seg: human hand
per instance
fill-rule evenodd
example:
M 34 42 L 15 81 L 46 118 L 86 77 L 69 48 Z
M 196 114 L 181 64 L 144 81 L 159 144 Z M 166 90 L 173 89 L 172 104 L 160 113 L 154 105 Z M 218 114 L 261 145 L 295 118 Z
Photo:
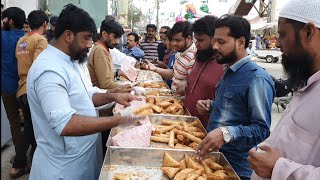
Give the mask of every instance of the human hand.
M 187 88 L 188 86 L 187 81 L 181 81 L 177 83 L 179 84 L 178 85 L 176 91 L 176 92 L 180 94 L 186 94 Z
M 155 71 L 157 67 L 152 63 L 150 61 L 146 60 L 145 61 L 146 65 L 147 63 L 148 70 Z
M 114 101 L 120 104 L 125 106 L 126 107 L 130 105 L 129 101 L 130 103 L 132 100 L 136 100 L 141 101 L 142 99 L 137 96 L 127 93 L 114 93 L 113 96 Z
M 272 172 L 275 165 L 275 164 L 280 157 L 280 154 L 277 149 L 274 148 L 267 145 L 261 145 L 263 146 L 259 146 L 259 149 L 253 148 L 249 151 L 249 156 L 247 159 L 251 168 L 253 169 L 258 176 L 265 178 L 271 178 Z M 263 151 L 259 151 L 260 148 Z
M 196 106 L 196 108 L 199 114 L 203 115 L 204 114 L 208 114 L 210 111 L 211 100 L 209 99 L 205 100 L 198 100 Z
M 131 106 L 127 107 L 122 110 L 121 109 L 117 115 L 116 113 L 116 116 L 120 116 L 120 120 L 118 124 L 118 126 L 128 126 L 134 123 L 138 120 L 141 120 L 146 118 L 146 116 L 137 115 L 133 114 L 133 110 Z
M 204 157 L 209 153 L 214 150 L 218 150 L 223 146 L 225 142 L 223 138 L 223 134 L 221 130 L 218 128 L 216 128 L 207 134 L 207 135 L 201 142 L 196 149 L 196 153 L 199 160 L 200 157 L 200 159 Z
M 141 87 L 133 87 L 133 91 L 134 90 L 136 95 L 140 95 L 145 94 L 146 91 L 145 88 Z
M 127 93 L 132 91 L 133 90 L 130 84 L 123 84 L 125 85 L 121 85 L 117 87 L 110 90 L 109 91 L 109 92 L 114 93 Z

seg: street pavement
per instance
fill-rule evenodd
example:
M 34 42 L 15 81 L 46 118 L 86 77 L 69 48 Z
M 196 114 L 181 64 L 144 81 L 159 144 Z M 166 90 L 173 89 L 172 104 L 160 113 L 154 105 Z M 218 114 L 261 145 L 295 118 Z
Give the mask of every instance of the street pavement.
M 12 141 L 9 142 L 9 143 L 2 148 L 1 149 L 1 179 L 4 180 L 8 180 L 10 179 L 9 174 L 10 169 L 12 166 L 10 163 L 10 158 L 14 156 L 15 155 L 14 148 Z M 283 78 L 285 77 L 283 72 L 281 63 L 280 62 L 274 63 L 266 63 L 265 60 L 259 59 L 258 58 L 257 63 L 258 65 L 264 68 L 273 76 L 277 78 Z M 282 115 L 284 110 L 280 106 L 279 108 L 280 112 L 279 113 L 277 107 L 273 102 L 272 111 L 272 115 L 271 132 L 279 121 Z M 27 174 L 17 179 L 20 180 L 28 180 L 29 178 L 29 174 Z M 30 157 L 28 157 L 28 161 L 30 164 Z

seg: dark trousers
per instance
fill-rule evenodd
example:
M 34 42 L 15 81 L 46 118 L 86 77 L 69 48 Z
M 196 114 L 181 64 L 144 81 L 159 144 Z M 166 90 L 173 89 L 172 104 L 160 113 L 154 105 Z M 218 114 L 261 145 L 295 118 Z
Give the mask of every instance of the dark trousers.
M 34 135 L 33 127 L 32 123 L 30 110 L 26 93 L 18 98 L 18 102 L 23 112 L 24 118 L 24 130 L 21 136 L 21 140 L 17 147 L 16 156 L 13 164 L 13 168 L 18 168 L 20 169 L 25 167 L 26 166 L 27 156 L 27 152 L 31 144 L 34 147 L 31 149 L 35 149 L 36 145 Z
M 17 148 L 17 146 L 20 141 L 21 133 L 21 129 L 19 111 L 19 107 L 18 102 L 16 96 L 16 94 L 13 94 L 1 93 L 1 95 L 6 113 L 9 121 L 11 131 L 12 139 L 13 143 L 15 147 L 15 151 Z
M 109 136 L 111 129 L 107 129 L 107 130 L 101 132 L 102 143 L 103 153 L 103 157 L 105 156 L 107 149 L 107 145 L 106 147 L 107 140 Z M 99 111 L 99 115 L 100 117 L 105 116 L 113 116 L 112 109 L 113 108 L 107 108 L 109 109 L 101 110 Z

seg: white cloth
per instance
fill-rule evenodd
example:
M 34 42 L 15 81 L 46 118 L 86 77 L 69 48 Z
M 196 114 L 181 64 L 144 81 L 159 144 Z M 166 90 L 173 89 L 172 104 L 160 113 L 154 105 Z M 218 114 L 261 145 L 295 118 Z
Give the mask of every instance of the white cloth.
M 112 59 L 114 67 L 114 71 L 121 68 L 121 65 L 123 61 L 127 61 L 130 62 L 131 65 L 134 66 L 136 62 L 136 59 L 130 56 L 128 56 L 124 53 L 123 53 L 117 49 L 115 48 L 111 49 L 110 48 L 110 52 Z
M 281 10 L 279 14 L 279 17 L 287 18 L 290 19 L 305 23 L 312 22 L 316 25 L 316 27 L 320 28 L 320 0 L 302 0 L 304 1 L 298 0 L 291 0 L 287 2 L 287 3 Z

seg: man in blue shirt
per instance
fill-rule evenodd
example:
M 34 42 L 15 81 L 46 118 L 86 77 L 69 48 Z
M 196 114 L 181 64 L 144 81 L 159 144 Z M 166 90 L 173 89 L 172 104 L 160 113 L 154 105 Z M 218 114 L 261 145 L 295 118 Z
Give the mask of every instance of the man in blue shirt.
M 2 14 L 3 29 L 1 31 L 1 95 L 10 125 L 13 143 L 16 148 L 20 139 L 21 129 L 20 122 L 19 118 L 18 103 L 16 96 L 18 85 L 19 77 L 18 73 L 17 60 L 15 54 L 16 45 L 18 41 L 21 37 L 25 35 L 25 32 L 22 30 L 25 19 L 25 12 L 21 9 L 17 7 L 10 7 L 3 11 Z
M 110 117 L 98 117 L 94 106 L 100 106 L 115 101 L 128 107 L 130 100 L 142 100 L 128 93 L 119 94 L 117 93 L 94 93 L 92 88 L 88 88 L 85 84 L 86 80 L 81 77 L 81 72 L 78 63 L 84 63 L 89 49 L 92 45 L 92 36 L 96 29 L 95 23 L 88 13 L 72 4 L 68 4 L 63 9 L 57 21 L 55 33 L 55 39 L 36 59 L 29 71 L 27 81 L 27 93 L 37 145 L 33 158 L 31 172 L 29 178 L 33 180 L 54 179 L 63 179 L 86 180 L 98 179 L 99 172 L 96 155 L 96 145 L 98 136 L 98 132 L 117 126 L 123 120 L 128 121 L 134 118 L 123 114 Z
M 144 53 L 141 49 L 137 46 L 139 41 L 139 36 L 135 33 L 132 32 L 127 35 L 127 48 L 123 51 L 126 55 L 136 58 L 138 61 L 141 58 L 143 58 L 145 54 Z
M 196 153 L 201 157 L 213 150 L 220 150 L 226 157 L 241 179 L 250 179 L 252 171 L 247 161 L 248 151 L 253 147 L 257 145 L 268 137 L 270 133 L 272 103 L 275 95 L 274 84 L 270 75 L 260 67 L 251 61 L 246 51 L 250 38 L 250 24 L 246 19 L 236 16 L 226 16 L 217 20 L 214 38 L 216 41 L 213 46 L 213 49 L 217 50 L 218 54 L 217 62 L 227 66 L 223 77 L 217 85 L 215 100 L 211 103 L 210 100 L 199 100 L 197 106 L 199 111 L 208 111 L 212 108 L 207 130 L 209 133 L 199 145 Z

